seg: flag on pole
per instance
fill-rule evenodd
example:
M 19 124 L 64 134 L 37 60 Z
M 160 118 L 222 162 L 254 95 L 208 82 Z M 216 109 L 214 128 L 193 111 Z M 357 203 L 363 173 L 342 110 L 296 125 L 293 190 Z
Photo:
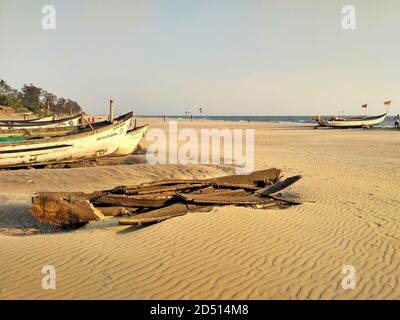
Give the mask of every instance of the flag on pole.
M 367 104 L 365 104 L 360 107 L 364 108 L 367 108 Z
M 388 100 L 384 102 L 384 105 L 390 105 L 391 104 L 391 100 Z

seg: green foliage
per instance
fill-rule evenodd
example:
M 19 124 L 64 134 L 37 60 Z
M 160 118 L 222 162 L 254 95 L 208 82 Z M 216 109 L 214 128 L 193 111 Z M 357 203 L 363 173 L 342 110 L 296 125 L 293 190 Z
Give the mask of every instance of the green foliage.
M 40 115 L 54 113 L 59 115 L 80 113 L 82 109 L 78 103 L 69 99 L 59 98 L 55 95 L 43 89 L 32 84 L 27 85 L 25 84 L 20 91 L 17 90 L 9 86 L 4 80 L 0 80 L 0 105 L 11 107 L 17 112 L 31 112 Z

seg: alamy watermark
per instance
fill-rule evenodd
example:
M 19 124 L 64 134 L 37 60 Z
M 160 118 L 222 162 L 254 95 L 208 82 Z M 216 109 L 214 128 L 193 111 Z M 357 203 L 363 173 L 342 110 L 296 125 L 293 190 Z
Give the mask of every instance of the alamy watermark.
M 343 17 L 341 23 L 343 29 L 346 30 L 352 30 L 356 29 L 356 10 L 354 6 L 352 5 L 346 5 L 344 6 L 343 6 L 341 11 L 344 16 Z
M 344 265 L 341 272 L 346 275 L 343 278 L 341 284 L 343 289 L 348 290 L 357 288 L 356 287 L 356 268 L 352 265 Z
M 56 270 L 54 266 L 52 265 L 44 265 L 42 269 L 42 274 L 46 275 L 42 278 L 41 284 L 43 289 L 45 290 L 54 289 L 52 290 L 56 289 Z
M 250 174 L 254 169 L 254 129 L 204 129 L 200 129 L 200 133 L 193 129 L 189 128 L 185 128 L 178 131 L 178 126 L 177 121 L 169 121 L 168 128 L 168 136 L 164 130 L 158 128 L 150 129 L 146 135 L 146 140 L 153 143 L 147 148 L 146 157 L 148 163 L 153 164 L 211 164 L 215 165 L 224 164 L 232 164 L 237 165 L 236 174 Z
M 41 12 L 42 14 L 41 25 L 44 30 L 55 30 L 56 28 L 56 10 L 54 6 L 50 5 L 45 5 L 44 7 L 43 5 Z

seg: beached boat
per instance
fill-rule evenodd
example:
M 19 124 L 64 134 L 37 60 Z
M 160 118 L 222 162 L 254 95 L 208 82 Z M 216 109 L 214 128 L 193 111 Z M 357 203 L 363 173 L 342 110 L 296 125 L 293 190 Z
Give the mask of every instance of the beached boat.
M 113 156 L 123 156 L 128 155 L 133 153 L 139 144 L 142 138 L 145 134 L 149 126 L 150 125 L 145 125 L 143 126 L 134 128 L 134 129 L 128 131 L 126 135 L 122 140 L 119 147 L 112 155 Z
M 319 126 L 337 128 L 353 128 L 370 127 L 375 126 L 385 121 L 387 113 L 381 115 L 366 117 L 368 116 L 350 118 L 334 117 L 328 120 L 322 119 L 320 118 L 316 120 L 318 122 Z
M 55 120 L 55 119 L 54 115 L 50 115 L 52 116 L 48 116 L 35 119 L 28 120 L 28 121 L 33 122 L 38 122 L 51 121 Z
M 60 127 L 44 128 L 21 128 L 9 130 L 0 130 L 0 142 L 6 138 L 21 137 L 25 139 L 39 138 L 48 137 L 63 136 L 61 135 L 80 133 L 86 130 L 96 129 L 110 123 L 109 120 L 101 121 L 94 123 L 89 124 L 89 123 L 83 120 L 82 123 L 77 126 Z
M 18 122 L 0 121 L 0 130 L 24 129 L 38 129 L 63 127 L 76 126 L 80 123 L 81 119 L 81 115 L 77 115 L 72 117 L 56 120 L 46 121 L 36 121 L 34 122 L 30 121 L 26 122 L 24 121 Z
M 23 124 L 24 123 L 39 122 L 50 121 L 54 120 L 54 116 L 52 114 L 51 116 L 47 116 L 38 118 L 28 119 L 0 119 L 0 122 L 3 123 L 19 123 Z
M 69 134 L 57 137 L 3 142 L 0 145 L 0 168 L 8 167 L 29 166 L 41 165 L 55 163 L 75 162 L 109 155 L 113 153 L 119 148 L 121 140 L 124 139 L 131 122 L 132 112 L 131 112 L 116 119 L 111 123 L 106 124 L 99 128 L 95 128 L 79 133 Z
M 39 138 L 50 137 L 60 136 L 68 134 L 77 133 L 82 132 L 85 128 L 91 128 L 87 125 L 85 126 L 78 126 L 66 127 L 48 128 L 22 129 L 0 130 L 0 140 L 7 138 L 21 137 L 25 139 Z M 95 126 L 98 127 L 100 126 Z

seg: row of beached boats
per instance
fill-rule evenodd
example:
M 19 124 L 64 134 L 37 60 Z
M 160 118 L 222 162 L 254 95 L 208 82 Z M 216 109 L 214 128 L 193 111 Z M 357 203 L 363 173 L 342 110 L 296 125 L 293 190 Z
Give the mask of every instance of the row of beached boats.
M 114 119 L 112 111 L 108 120 L 94 123 L 90 123 L 82 116 L 77 116 L 56 120 L 38 119 L 23 121 L 4 121 L 0 120 L 0 168 L 8 168 L 26 166 L 34 166 L 73 162 L 79 162 L 106 156 L 125 156 L 130 154 L 137 148 L 149 125 L 131 128 L 133 113 L 128 113 Z

